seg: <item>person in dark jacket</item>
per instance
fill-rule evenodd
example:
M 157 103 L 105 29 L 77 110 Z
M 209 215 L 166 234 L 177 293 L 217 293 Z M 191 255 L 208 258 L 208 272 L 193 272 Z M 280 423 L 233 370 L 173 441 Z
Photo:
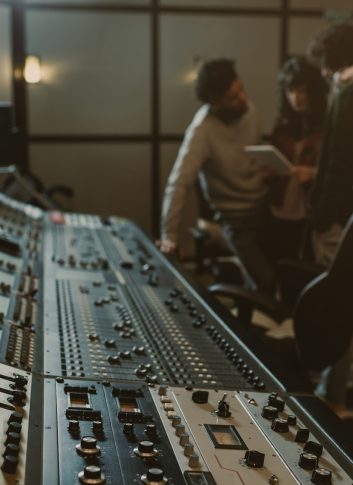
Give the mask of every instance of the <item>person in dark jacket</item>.
M 313 42 L 309 50 L 310 55 L 320 65 L 323 76 L 331 82 L 331 95 L 329 111 L 326 117 L 321 155 L 319 160 L 318 173 L 312 201 L 313 205 L 312 219 L 314 230 L 315 255 L 318 262 L 328 265 L 333 259 L 345 225 L 353 211 L 353 23 L 344 23 L 333 25 L 320 33 Z M 317 391 L 341 417 L 352 417 L 353 412 L 347 412 L 346 403 L 346 395 L 347 387 L 353 362 L 353 339 L 350 347 L 336 364 L 324 371 Z M 332 328 L 332 338 L 339 329 Z M 336 322 L 332 322 L 333 328 Z
M 317 178 L 312 199 L 312 220 L 314 232 L 315 253 L 317 262 L 326 265 L 332 260 L 344 226 L 353 211 L 353 124 L 352 120 L 353 106 L 353 23 L 334 25 L 320 33 L 313 42 L 310 48 L 310 53 L 313 59 L 320 65 L 322 73 L 331 83 L 331 92 L 330 107 L 326 118 L 321 155 L 319 161 Z

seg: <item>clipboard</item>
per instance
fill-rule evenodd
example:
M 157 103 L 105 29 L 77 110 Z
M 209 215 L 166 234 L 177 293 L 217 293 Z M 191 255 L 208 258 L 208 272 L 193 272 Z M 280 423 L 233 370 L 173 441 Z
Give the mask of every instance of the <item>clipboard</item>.
M 272 168 L 276 170 L 279 175 L 289 175 L 291 172 L 292 164 L 277 148 L 272 145 L 249 145 L 244 147 L 244 151 L 250 155 L 251 159 L 258 163 L 260 165 L 264 165 Z

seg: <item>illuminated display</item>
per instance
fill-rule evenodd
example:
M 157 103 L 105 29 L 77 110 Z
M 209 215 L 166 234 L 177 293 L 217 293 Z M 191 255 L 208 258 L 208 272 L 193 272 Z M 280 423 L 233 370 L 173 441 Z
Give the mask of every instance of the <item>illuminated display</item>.
M 240 435 L 232 425 L 226 425 L 208 424 L 204 426 L 208 433 L 215 448 L 224 449 L 234 449 L 247 450 L 248 448 L 242 439 Z

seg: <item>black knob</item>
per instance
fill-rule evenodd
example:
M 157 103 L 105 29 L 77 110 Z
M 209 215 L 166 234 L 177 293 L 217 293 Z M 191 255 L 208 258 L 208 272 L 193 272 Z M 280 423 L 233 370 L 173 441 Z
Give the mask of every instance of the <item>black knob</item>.
M 311 480 L 314 484 L 321 485 L 331 485 L 332 473 L 329 469 L 322 468 L 318 467 L 320 468 L 317 468 L 313 471 Z
M 264 464 L 264 462 L 265 454 L 259 452 L 255 450 L 247 450 L 245 456 L 245 462 L 249 467 L 256 468 L 261 468 Z
M 9 434 L 8 432 L 7 438 L 5 442 L 5 445 L 12 444 L 18 445 L 20 441 L 21 437 L 19 433 L 11 432 Z
M 297 419 L 295 415 L 288 415 L 288 420 L 287 418 L 288 425 L 295 426 L 297 423 Z
M 164 471 L 158 468 L 150 468 L 147 473 L 147 480 L 153 482 L 159 482 L 163 481 L 164 477 Z
M 285 404 L 283 400 L 277 397 L 277 395 L 273 394 L 272 393 L 269 397 L 268 402 L 269 405 L 275 407 L 280 411 L 282 411 L 284 410 L 284 406 Z
M 17 375 L 19 376 L 15 376 L 15 386 L 20 389 L 22 389 L 27 385 L 28 381 L 28 379 L 23 376 Z
M 10 422 L 7 432 L 7 434 L 11 432 L 20 433 L 22 428 L 22 424 L 17 422 Z
M 266 419 L 272 420 L 278 417 L 278 410 L 276 407 L 272 406 L 264 406 L 262 410 L 262 411 L 261 415 Z
M 5 454 L 3 463 L 1 467 L 1 468 L 4 473 L 13 474 L 16 472 L 17 465 L 18 463 L 18 459 L 16 456 L 10 455 L 6 455 Z
M 105 347 L 110 348 L 116 347 L 116 343 L 115 339 L 106 339 L 104 342 Z
M 155 437 L 157 433 L 157 429 L 155 424 L 147 424 L 145 430 L 146 435 L 150 437 Z
M 134 434 L 134 427 L 133 423 L 125 423 L 123 429 L 124 434 L 130 435 Z
M 320 444 L 316 442 L 311 441 L 307 441 L 304 447 L 304 451 L 315 455 L 319 458 L 321 455 L 323 450 L 323 446 Z
M 16 406 L 18 406 L 22 407 L 25 405 L 26 393 L 25 391 L 21 390 L 14 390 L 12 394 L 13 394 L 13 397 L 11 398 L 10 399 L 12 403 Z
M 138 355 L 144 355 L 145 353 L 145 348 L 142 346 L 134 346 L 132 350 Z
M 75 434 L 80 432 L 80 424 L 78 420 L 70 420 L 68 424 L 68 429 L 70 433 Z
M 101 485 L 105 483 L 105 478 L 101 471 L 100 467 L 92 465 L 90 465 L 85 467 L 83 471 L 81 471 L 78 475 L 80 482 L 84 484 L 95 485 Z
M 101 471 L 100 467 L 91 465 L 90 466 L 86 466 L 84 469 L 84 474 L 85 478 L 92 479 L 96 479 L 101 477 Z
M 4 455 L 8 455 L 17 456 L 19 452 L 19 446 L 18 446 L 14 444 L 10 444 L 6 447 Z
M 304 428 L 300 428 L 297 432 L 296 434 L 295 441 L 301 443 L 305 443 L 308 439 L 310 434 L 308 429 Z
M 12 412 L 8 420 L 8 423 L 14 422 L 21 423 L 23 419 L 23 417 L 21 413 L 16 412 Z
M 97 421 L 93 421 L 92 425 L 92 429 L 94 433 L 98 434 L 102 434 L 104 432 L 103 428 L 103 424 L 102 421 L 101 421 L 95 420 Z
M 311 453 L 305 452 L 300 454 L 299 465 L 300 467 L 305 469 L 308 470 L 312 470 L 316 468 L 318 460 L 318 457 Z
M 107 360 L 108 360 L 109 363 L 113 365 L 116 365 L 120 363 L 120 359 L 119 355 L 110 355 Z
M 97 445 L 97 439 L 93 437 L 89 436 L 83 436 L 81 440 L 81 448 L 84 449 L 95 449 Z
M 76 449 L 77 451 L 80 455 L 89 456 L 95 456 L 99 454 L 100 452 L 100 447 L 97 446 L 97 440 L 95 437 L 89 436 L 85 436 L 81 438 L 81 440 L 80 444 L 76 445 Z
M 271 426 L 272 430 L 273 430 L 277 432 L 284 433 L 288 432 L 289 428 L 288 429 L 288 424 L 287 420 L 280 418 L 275 418 L 273 421 Z
M 138 451 L 143 454 L 148 453 L 148 454 L 153 453 L 154 449 L 154 445 L 153 442 L 149 441 L 145 440 L 147 441 L 141 441 L 138 445 Z

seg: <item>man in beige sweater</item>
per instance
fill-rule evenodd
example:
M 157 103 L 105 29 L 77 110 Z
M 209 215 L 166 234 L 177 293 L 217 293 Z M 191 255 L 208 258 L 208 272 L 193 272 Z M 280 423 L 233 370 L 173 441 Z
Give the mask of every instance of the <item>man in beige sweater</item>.
M 275 275 L 272 266 L 265 256 L 265 228 L 267 220 L 268 209 L 266 197 L 267 189 L 262 176 L 255 164 L 244 151 L 244 146 L 259 143 L 259 131 L 257 114 L 253 105 L 246 95 L 242 82 L 238 77 L 232 61 L 225 59 L 219 59 L 205 63 L 200 69 L 196 85 L 196 93 L 199 100 L 204 103 L 196 113 L 187 130 L 165 190 L 162 213 L 160 250 L 170 255 L 177 250 L 178 240 L 178 231 L 182 209 L 188 191 L 195 183 L 198 177 L 202 178 L 205 195 L 221 215 L 221 223 L 224 235 L 230 247 L 240 258 L 247 272 L 249 286 L 273 294 L 275 287 Z

